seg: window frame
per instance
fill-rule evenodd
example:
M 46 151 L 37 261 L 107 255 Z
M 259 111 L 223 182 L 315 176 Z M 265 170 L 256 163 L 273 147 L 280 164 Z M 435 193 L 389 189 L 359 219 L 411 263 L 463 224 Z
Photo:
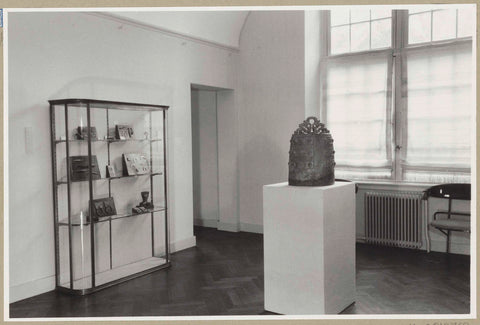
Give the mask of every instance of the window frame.
M 393 27 L 395 26 L 394 19 L 394 14 L 395 10 L 392 10 L 392 15 L 387 18 L 383 18 L 371 19 L 367 21 L 356 22 L 354 23 L 349 22 L 348 24 L 341 24 L 332 27 L 349 26 L 361 23 L 369 22 L 370 26 L 369 33 L 369 45 L 371 48 L 371 37 L 372 33 L 371 28 L 371 24 L 373 21 L 377 21 L 386 19 L 391 18 L 392 24 L 391 35 L 392 33 L 391 46 L 389 47 L 385 47 L 360 51 L 350 52 L 338 54 L 333 54 L 332 56 L 331 49 L 331 16 L 329 10 L 325 18 L 326 22 L 327 30 L 327 36 L 326 34 L 327 44 L 326 49 L 328 57 L 334 57 L 345 56 L 350 54 L 353 55 L 357 54 L 374 52 L 392 49 L 393 45 L 393 40 L 394 42 L 393 35 L 394 34 Z M 349 34 L 350 35 L 349 48 L 351 48 L 351 28 Z
M 402 79 L 408 78 L 406 67 L 407 63 L 406 56 L 412 51 L 443 47 L 449 47 L 469 42 L 473 47 L 473 36 L 458 37 L 451 39 L 411 44 L 408 43 L 409 25 L 409 16 L 408 9 L 392 9 L 391 22 L 391 47 L 336 54 L 331 54 L 331 29 L 330 10 L 324 12 L 322 16 L 322 23 L 321 41 L 326 45 L 320 59 L 320 66 L 325 67 L 329 61 L 347 57 L 374 54 L 384 54 L 391 55 L 388 64 L 388 76 L 386 113 L 387 119 L 386 137 L 387 153 L 387 160 L 392 162 L 391 177 L 383 179 L 388 181 L 403 182 L 403 173 L 407 170 L 415 170 L 427 172 L 462 173 L 471 173 L 471 167 L 458 167 L 434 165 L 410 165 L 406 163 L 406 158 L 408 142 L 408 107 L 407 100 L 402 97 L 402 92 L 406 91 L 406 85 L 402 85 Z M 320 117 L 322 121 L 327 121 L 326 97 L 327 75 L 325 68 L 320 68 Z M 353 171 L 365 170 L 363 171 L 385 170 L 385 167 L 356 167 L 352 165 L 337 165 Z M 458 9 L 457 11 L 456 23 L 457 27 L 456 35 L 458 35 Z M 433 11 L 438 9 L 428 9 L 433 17 Z M 372 180 L 366 176 L 360 180 Z M 430 34 L 433 35 L 433 29 Z

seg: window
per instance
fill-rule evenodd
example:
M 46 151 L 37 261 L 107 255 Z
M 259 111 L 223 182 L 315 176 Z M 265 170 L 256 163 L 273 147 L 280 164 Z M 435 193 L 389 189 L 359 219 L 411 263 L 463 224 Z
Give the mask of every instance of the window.
M 336 171 L 337 177 L 356 179 L 378 179 L 415 182 L 470 182 L 471 138 L 470 134 L 473 115 L 472 84 L 472 35 L 474 20 L 472 7 L 464 7 L 422 8 L 410 10 L 362 9 L 334 9 L 329 12 L 327 42 L 328 54 L 322 65 L 322 119 L 330 130 L 334 139 L 337 166 Z
M 333 10 L 330 17 L 331 25 L 331 54 L 363 51 L 368 50 L 389 47 L 391 46 L 391 10 L 366 10 Z
M 408 44 L 415 44 L 428 42 L 445 40 L 472 36 L 473 13 L 470 9 L 463 8 L 461 9 L 418 10 L 408 10 L 408 24 L 409 28 L 408 33 Z

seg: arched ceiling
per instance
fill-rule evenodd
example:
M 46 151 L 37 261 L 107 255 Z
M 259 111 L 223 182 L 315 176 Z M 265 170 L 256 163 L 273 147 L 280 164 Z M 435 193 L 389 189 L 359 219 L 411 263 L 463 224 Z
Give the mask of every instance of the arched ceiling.
M 239 37 L 249 11 L 146 11 L 126 12 L 118 11 L 116 12 L 111 12 L 110 15 L 157 28 L 168 31 L 234 48 L 239 48 Z

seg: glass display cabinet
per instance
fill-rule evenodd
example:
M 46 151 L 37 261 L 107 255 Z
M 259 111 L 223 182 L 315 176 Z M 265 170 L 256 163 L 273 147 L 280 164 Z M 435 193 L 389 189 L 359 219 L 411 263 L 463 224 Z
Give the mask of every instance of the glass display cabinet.
M 67 293 L 83 295 L 170 266 L 169 245 L 169 228 L 167 204 L 167 166 L 166 121 L 168 106 L 83 99 L 50 100 L 54 220 L 56 289 Z

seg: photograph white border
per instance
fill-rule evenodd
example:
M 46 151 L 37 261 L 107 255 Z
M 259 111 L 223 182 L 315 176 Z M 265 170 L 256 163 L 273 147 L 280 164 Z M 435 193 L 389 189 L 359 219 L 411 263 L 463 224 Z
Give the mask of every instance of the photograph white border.
M 184 320 L 313 320 L 324 320 L 383 319 L 475 319 L 477 315 L 477 281 L 476 277 L 477 253 L 477 245 L 476 218 L 472 218 L 472 231 L 470 245 L 471 270 L 470 275 L 470 300 L 471 310 L 470 314 L 397 314 L 385 315 L 381 314 L 353 315 L 291 315 L 272 316 L 268 315 L 246 316 L 202 316 L 114 317 L 97 317 L 13 318 L 9 318 L 9 231 L 9 220 L 8 216 L 9 202 L 8 186 L 9 182 L 8 145 L 8 97 L 9 93 L 8 84 L 8 14 L 18 12 L 85 12 L 107 14 L 111 12 L 146 11 L 231 11 L 250 10 L 261 11 L 280 10 L 284 11 L 297 10 L 327 10 L 341 7 L 336 5 L 319 5 L 317 6 L 270 6 L 266 7 L 246 6 L 218 7 L 122 7 L 112 8 L 108 7 L 94 8 L 3 8 L 3 16 L 3 47 L 4 59 L 3 63 L 4 71 L 4 143 L 4 269 L 4 320 L 16 322 L 25 321 L 31 322 L 42 321 L 126 321 L 148 321 L 157 320 L 161 321 Z M 476 62 L 477 50 L 476 37 L 472 37 L 473 49 L 472 56 L 474 71 L 472 79 L 475 108 L 473 112 L 472 123 L 472 162 L 471 174 L 472 194 L 471 208 L 472 216 L 476 216 L 476 185 L 477 174 L 476 169 L 476 123 L 476 86 L 477 71 Z M 349 8 L 366 7 L 379 7 L 397 9 L 407 9 L 413 5 L 393 5 L 367 4 L 365 5 L 344 5 Z M 437 7 L 474 7 L 477 12 L 475 4 L 450 4 L 428 4 L 414 5 L 418 8 L 423 7 L 428 8 Z M 475 22 L 479 18 L 475 17 Z

